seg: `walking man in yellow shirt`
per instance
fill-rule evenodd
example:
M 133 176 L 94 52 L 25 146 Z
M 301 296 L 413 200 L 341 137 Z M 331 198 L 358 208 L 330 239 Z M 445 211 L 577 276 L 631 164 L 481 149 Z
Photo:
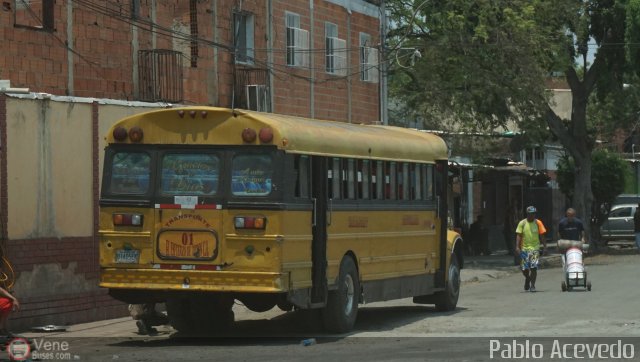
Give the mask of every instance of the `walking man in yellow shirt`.
M 525 278 L 524 291 L 536 292 L 535 286 L 540 252 L 539 250 L 541 242 L 546 250 L 546 240 L 544 236 L 546 229 L 541 221 L 535 218 L 537 210 L 533 205 L 526 208 L 527 217 L 519 222 L 516 229 L 516 246 L 515 251 L 516 255 L 520 255 L 522 272 Z

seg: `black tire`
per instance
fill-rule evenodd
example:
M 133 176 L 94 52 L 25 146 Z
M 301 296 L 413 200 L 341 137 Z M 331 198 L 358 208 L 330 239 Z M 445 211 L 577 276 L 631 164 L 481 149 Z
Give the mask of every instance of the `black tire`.
M 447 276 L 447 278 L 445 290 L 438 292 L 434 295 L 435 299 L 435 306 L 438 311 L 450 311 L 455 310 L 459 298 L 460 288 L 460 271 L 458 261 L 456 255 L 452 254 Z
M 180 332 L 187 333 L 208 333 L 223 330 L 229 327 L 234 322 L 234 314 L 232 310 L 233 303 L 233 299 L 223 297 L 209 296 L 194 296 L 189 298 L 177 299 L 171 299 L 166 302 L 167 313 L 169 318 L 169 322 L 173 328 Z
M 276 304 L 281 311 L 288 312 L 292 311 L 294 309 L 294 305 L 286 300 L 279 300 Z
M 188 310 L 188 300 L 184 299 L 170 299 L 165 303 L 170 325 L 178 332 L 190 332 L 193 330 L 192 325 L 193 327 L 190 314 Z
M 245 296 L 239 300 L 251 311 L 260 313 L 268 311 L 275 307 L 276 303 L 276 298 L 271 296 L 265 295 L 253 295 L 249 296 Z
M 353 329 L 357 316 L 360 293 L 360 284 L 357 269 L 354 261 L 350 256 L 346 256 L 341 260 L 340 269 L 337 285 L 337 289 L 329 292 L 326 306 L 322 311 L 323 323 L 326 330 L 333 333 L 344 333 Z

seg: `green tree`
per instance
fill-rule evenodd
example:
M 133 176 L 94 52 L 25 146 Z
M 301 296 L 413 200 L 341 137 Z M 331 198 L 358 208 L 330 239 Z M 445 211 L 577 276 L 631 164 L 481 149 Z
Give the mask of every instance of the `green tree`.
M 636 79 L 640 65 L 640 0 L 482 0 L 478 1 L 456 0 L 386 0 L 393 27 L 389 33 L 390 95 L 403 100 L 405 112 L 424 119 L 427 127 L 439 127 L 446 120 L 456 120 L 456 127 L 486 130 L 515 125 L 534 139 L 542 137 L 550 130 L 572 158 L 575 166 L 573 205 L 584 219 L 591 220 L 592 188 L 592 153 L 595 142 L 594 131 L 598 121 L 587 117 L 589 106 L 599 104 L 614 109 L 629 87 L 622 86 Z M 553 111 L 545 82 L 554 73 L 562 75 L 572 91 L 572 107 L 570 119 L 563 119 Z M 419 49 L 422 56 L 418 58 L 410 54 Z
M 605 219 L 610 207 L 616 196 L 624 192 L 626 181 L 631 177 L 631 170 L 628 162 L 617 154 L 609 152 L 605 150 L 595 150 L 592 154 L 591 160 L 593 169 L 591 181 L 591 186 L 594 198 L 593 205 L 593 218 L 595 221 L 594 226 L 598 226 L 593 231 L 597 233 L 599 227 Z M 570 156 L 566 155 L 558 161 L 557 180 L 561 190 L 566 196 L 573 197 L 575 194 L 575 163 Z

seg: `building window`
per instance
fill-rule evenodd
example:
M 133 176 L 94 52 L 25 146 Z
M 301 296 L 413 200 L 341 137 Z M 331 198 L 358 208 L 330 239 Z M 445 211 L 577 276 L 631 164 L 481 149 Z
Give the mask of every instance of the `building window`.
M 236 63 L 253 64 L 254 54 L 254 15 L 247 13 L 234 13 L 234 37 L 235 59 Z
M 140 0 L 132 0 L 130 5 L 131 7 L 130 12 L 131 10 L 131 18 L 134 19 L 138 19 L 140 16 Z
M 361 77 L 359 78 L 363 81 L 377 83 L 378 81 L 378 50 L 372 46 L 371 36 L 366 33 L 360 33 L 359 45 L 360 53 L 360 71 Z
M 38 30 L 53 31 L 54 29 L 54 0 L 14 0 L 14 26 L 33 28 Z
M 326 21 L 325 25 L 326 71 L 328 73 L 344 76 L 347 74 L 346 55 L 346 40 L 338 38 L 338 27 L 334 24 Z
M 287 65 L 291 66 L 308 67 L 309 65 L 309 36 L 308 31 L 300 28 L 300 16 L 294 13 L 286 12 L 286 55 Z
M 140 50 L 138 54 L 138 61 L 139 67 L 138 72 L 140 88 L 140 100 L 151 102 L 158 102 L 179 103 L 183 101 L 183 85 L 182 62 L 183 55 L 181 52 L 162 49 L 153 49 L 151 50 Z

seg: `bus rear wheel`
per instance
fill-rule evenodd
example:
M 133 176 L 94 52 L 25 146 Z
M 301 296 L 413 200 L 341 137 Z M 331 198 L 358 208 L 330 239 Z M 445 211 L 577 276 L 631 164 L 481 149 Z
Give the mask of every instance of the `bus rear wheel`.
M 171 326 L 179 332 L 188 333 L 208 333 L 225 330 L 234 322 L 234 314 L 232 310 L 233 303 L 233 299 L 225 297 L 211 296 L 195 296 L 186 298 L 178 298 L 167 300 L 166 304 L 167 312 Z
M 326 330 L 335 333 L 344 333 L 350 331 L 353 327 L 357 318 L 360 290 L 360 284 L 357 269 L 354 261 L 350 256 L 346 256 L 341 260 L 337 289 L 329 292 L 326 306 L 322 311 L 323 323 Z
M 435 306 L 438 311 L 450 311 L 455 310 L 459 298 L 460 286 L 460 271 L 457 259 L 456 254 L 452 254 L 447 276 L 445 290 L 438 292 L 434 295 L 435 299 Z

